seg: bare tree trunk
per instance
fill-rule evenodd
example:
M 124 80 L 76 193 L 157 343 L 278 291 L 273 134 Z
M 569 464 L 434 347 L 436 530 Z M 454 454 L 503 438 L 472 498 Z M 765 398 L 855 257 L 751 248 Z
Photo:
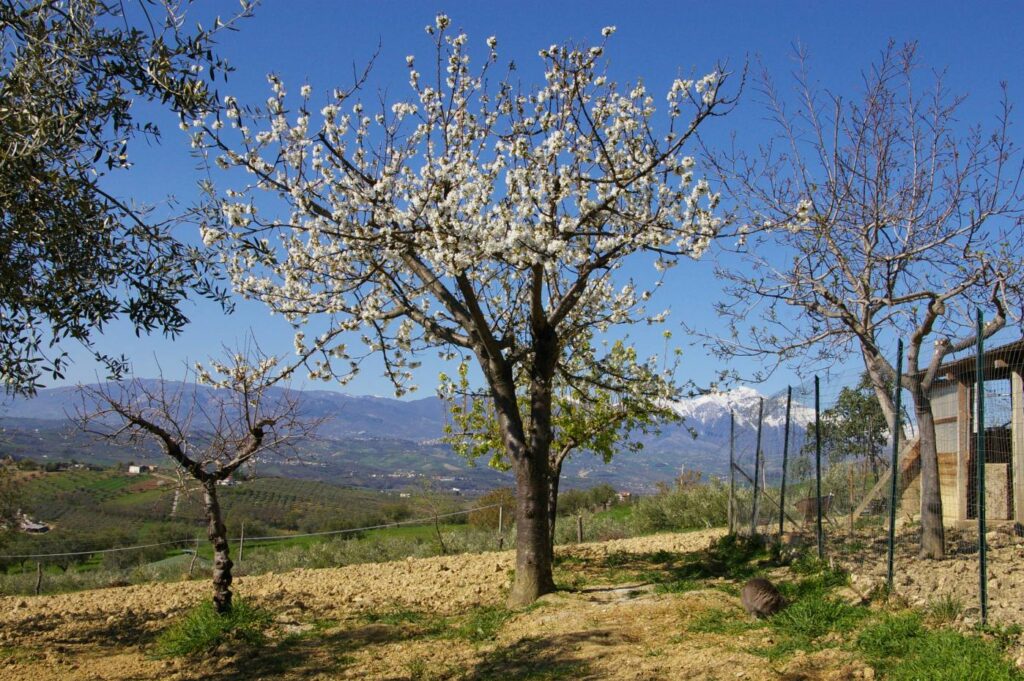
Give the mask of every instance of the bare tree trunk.
M 433 524 L 438 542 L 441 555 L 447 555 L 447 549 L 443 539 L 442 533 L 440 527 L 437 513 L 435 508 L 433 515 Z
M 945 547 L 941 487 L 939 474 L 934 421 L 930 400 L 927 395 L 927 391 L 918 380 L 913 390 L 915 413 L 919 431 L 920 452 L 921 510 L 922 535 L 920 556 L 924 558 L 940 559 L 945 556 Z
M 233 564 L 229 556 L 229 547 L 225 525 L 223 521 L 216 490 L 216 481 L 211 479 L 204 482 L 204 502 L 208 525 L 207 530 L 207 536 L 213 547 L 213 587 L 214 595 L 213 599 L 216 611 L 221 614 L 229 612 L 231 608 L 232 593 L 230 589 L 232 578 L 231 572 Z
M 517 488 L 516 501 L 516 521 L 517 555 L 515 580 L 508 601 L 510 606 L 517 607 L 528 605 L 544 594 L 555 591 L 552 570 L 553 557 L 548 511 L 551 483 L 546 455 L 536 456 L 536 452 L 529 452 L 515 464 Z
M 866 351 L 862 350 L 865 368 L 867 372 L 874 392 L 887 424 L 890 433 L 895 433 L 896 423 L 895 405 L 886 378 L 886 370 L 890 368 L 884 359 L 876 356 L 874 357 Z M 895 372 L 890 370 L 890 374 Z

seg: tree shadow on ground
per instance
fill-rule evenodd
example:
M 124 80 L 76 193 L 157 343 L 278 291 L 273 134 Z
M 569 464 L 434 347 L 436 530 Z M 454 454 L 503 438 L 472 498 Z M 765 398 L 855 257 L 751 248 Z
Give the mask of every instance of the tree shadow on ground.
M 694 589 L 701 580 L 745 580 L 760 574 L 769 568 L 780 564 L 762 542 L 738 535 L 724 536 L 705 550 L 684 553 L 664 551 L 644 553 L 616 552 L 600 557 L 591 557 L 568 555 L 556 559 L 557 566 L 570 577 L 568 590 L 577 591 L 592 579 L 613 583 L 629 581 L 645 584 L 654 584 L 674 590 L 683 590 L 680 585 L 686 585 Z
M 343 627 L 320 632 L 314 631 L 287 636 L 260 648 L 245 650 L 220 664 L 217 668 L 206 668 L 194 678 L 215 681 L 245 681 L 258 678 L 274 678 L 286 674 L 290 680 L 320 677 L 325 673 L 336 672 L 355 662 L 354 654 L 364 647 L 423 638 L 423 632 L 416 627 L 379 624 L 368 624 L 354 627 Z
M 592 649 L 588 650 L 585 658 L 578 656 L 576 652 L 583 644 L 602 646 L 613 646 L 628 642 L 621 634 L 605 630 L 575 632 L 547 637 L 528 637 L 490 653 L 464 677 L 465 681 L 485 681 L 493 679 L 512 681 L 535 681 L 552 679 L 584 679 L 593 674 L 593 662 L 603 657 L 599 652 L 596 656 Z

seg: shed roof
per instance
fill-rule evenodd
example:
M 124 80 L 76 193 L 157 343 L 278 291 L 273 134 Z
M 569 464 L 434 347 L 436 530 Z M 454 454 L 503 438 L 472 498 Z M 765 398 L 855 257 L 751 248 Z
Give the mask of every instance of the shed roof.
M 984 360 L 983 369 L 986 379 L 1006 378 L 1012 369 L 1024 370 L 1024 337 L 1019 340 L 984 351 Z M 938 374 L 948 379 L 959 378 L 974 380 L 976 371 L 976 354 L 971 354 L 960 359 L 941 364 Z

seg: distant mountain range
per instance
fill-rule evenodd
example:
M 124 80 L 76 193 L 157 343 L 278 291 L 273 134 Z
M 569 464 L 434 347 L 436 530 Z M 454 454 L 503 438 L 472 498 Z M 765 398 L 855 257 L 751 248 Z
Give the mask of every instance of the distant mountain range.
M 302 416 L 324 419 L 316 438 L 300 445 L 298 461 L 267 461 L 260 464 L 260 472 L 386 489 L 415 485 L 422 477 L 433 478 L 439 486 L 473 492 L 511 483 L 511 475 L 489 469 L 484 461 L 472 466 L 441 442 L 446 416 L 445 406 L 436 396 L 412 401 L 320 391 L 290 391 L 289 396 L 298 398 Z M 607 465 L 587 453 L 577 453 L 565 466 L 562 488 L 589 486 L 602 483 L 637 492 L 651 489 L 657 482 L 670 482 L 683 470 L 698 470 L 710 475 L 724 475 L 728 470 L 731 412 L 735 417 L 734 457 L 747 471 L 751 469 L 761 395 L 749 387 L 704 395 L 676 402 L 673 407 L 685 422 L 666 426 L 659 435 L 646 436 L 641 454 L 623 454 Z M 0 404 L 0 454 L 43 460 L 77 460 L 104 463 L 132 461 L 160 462 L 163 456 L 154 447 L 138 450 L 103 444 L 76 430 L 69 416 L 73 417 L 83 401 L 76 388 L 42 389 L 34 399 L 8 398 Z M 768 478 L 777 475 L 785 422 L 785 397 L 764 398 L 762 450 L 766 452 Z M 802 440 L 808 424 L 813 422 L 813 409 L 794 403 L 791 415 L 793 439 Z M 195 386 L 200 400 L 209 399 L 211 387 Z M 285 389 L 275 389 L 270 398 L 283 398 Z M 182 384 L 167 383 L 167 389 L 178 389 Z M 154 379 L 149 386 L 160 387 Z

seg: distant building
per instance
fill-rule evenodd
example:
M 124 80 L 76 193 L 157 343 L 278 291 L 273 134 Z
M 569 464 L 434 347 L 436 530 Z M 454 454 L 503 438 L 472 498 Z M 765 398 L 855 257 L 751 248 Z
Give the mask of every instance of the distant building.
M 31 520 L 28 516 L 22 513 L 18 518 L 19 528 L 22 532 L 31 533 L 44 533 L 49 531 L 50 527 L 46 524 Z
M 129 465 L 128 470 L 128 474 L 132 475 L 136 475 L 146 473 L 151 473 L 157 471 L 157 466 L 153 465 Z

